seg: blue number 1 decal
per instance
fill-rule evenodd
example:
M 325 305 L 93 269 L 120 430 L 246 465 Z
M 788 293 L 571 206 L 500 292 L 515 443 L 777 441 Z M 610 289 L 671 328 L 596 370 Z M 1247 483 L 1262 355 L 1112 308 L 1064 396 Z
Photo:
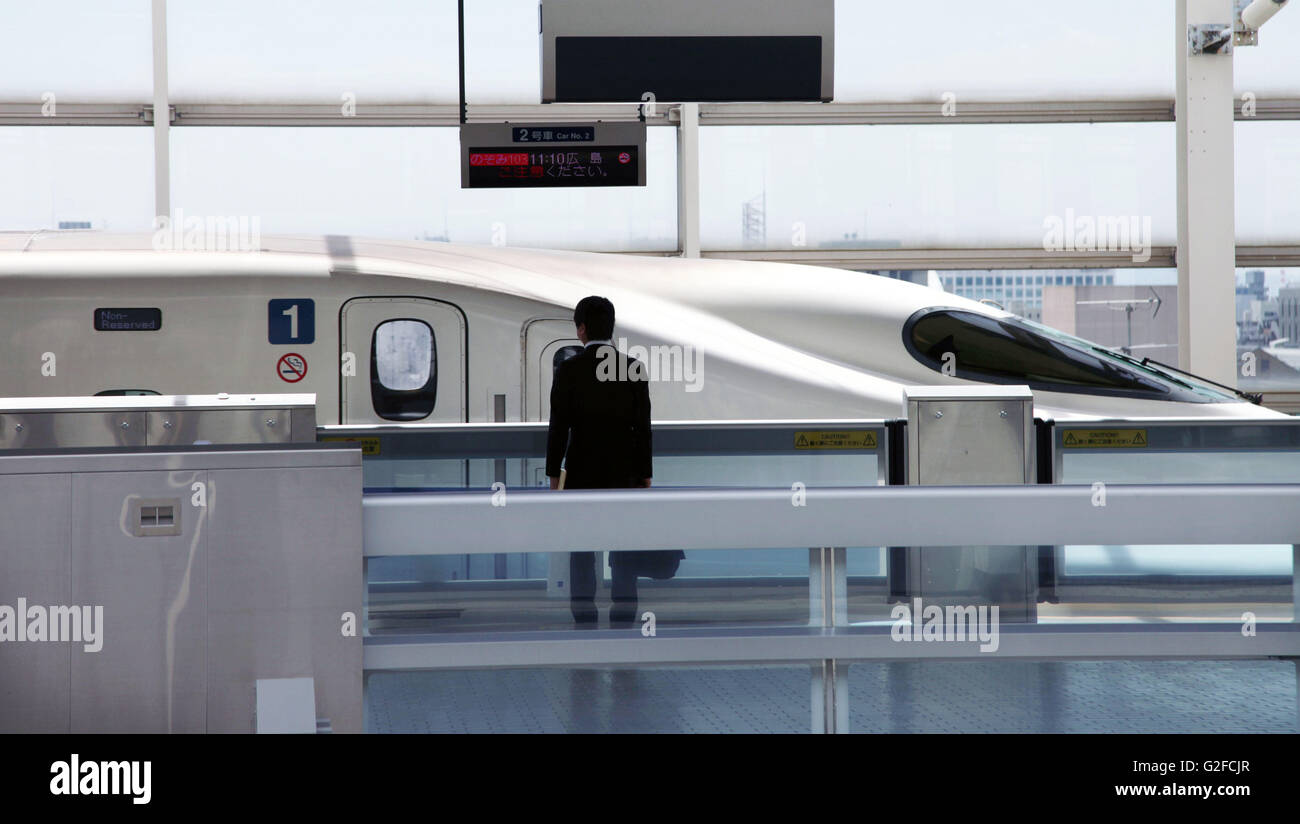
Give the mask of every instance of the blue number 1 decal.
M 268 303 L 268 340 L 271 345 L 310 344 L 314 342 L 314 299 L 271 299 Z

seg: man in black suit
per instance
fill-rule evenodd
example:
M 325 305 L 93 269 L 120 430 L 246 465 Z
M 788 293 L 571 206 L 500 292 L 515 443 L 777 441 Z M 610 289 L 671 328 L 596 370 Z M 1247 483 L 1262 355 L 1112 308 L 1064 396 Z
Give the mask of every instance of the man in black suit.
M 612 343 L 615 316 L 613 304 L 604 297 L 590 296 L 579 302 L 573 314 L 578 336 L 585 350 L 561 363 L 555 373 L 551 393 L 546 468 L 552 490 L 558 488 L 562 461 L 566 470 L 565 489 L 650 488 L 652 476 L 649 385 L 642 363 L 616 350 Z M 599 619 L 595 603 L 595 552 L 570 553 L 570 604 L 576 623 L 593 624 Z M 612 590 L 611 624 L 627 624 L 636 621 L 637 597 L 635 554 L 615 552 L 611 554 Z

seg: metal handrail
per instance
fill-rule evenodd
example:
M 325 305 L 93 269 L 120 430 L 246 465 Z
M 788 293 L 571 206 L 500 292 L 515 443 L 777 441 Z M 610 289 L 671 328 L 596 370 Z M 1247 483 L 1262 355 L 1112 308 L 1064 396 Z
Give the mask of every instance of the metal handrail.
M 364 554 L 368 557 L 418 555 L 617 550 L 775 548 L 827 546 L 928 546 L 1118 544 L 1300 544 L 1300 484 L 1220 485 L 1110 485 L 1103 488 L 1081 485 L 847 487 L 794 490 L 728 488 L 572 491 L 562 493 L 526 488 L 489 491 L 366 495 L 363 501 Z
M 317 427 L 317 439 L 323 441 L 376 439 L 380 456 L 456 459 L 483 458 L 507 459 L 545 456 L 548 423 L 544 422 L 505 422 L 501 423 L 454 423 L 399 425 L 330 425 Z M 870 432 L 875 435 L 875 447 L 859 449 L 836 449 L 840 453 L 885 451 L 885 421 L 878 419 L 832 419 L 817 420 L 656 421 L 651 424 L 655 456 L 797 454 L 801 451 L 796 444 L 798 432 L 807 431 L 833 431 Z

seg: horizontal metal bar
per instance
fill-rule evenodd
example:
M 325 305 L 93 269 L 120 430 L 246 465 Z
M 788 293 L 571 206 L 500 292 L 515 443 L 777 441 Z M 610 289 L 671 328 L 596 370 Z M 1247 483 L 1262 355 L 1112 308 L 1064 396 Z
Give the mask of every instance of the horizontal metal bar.
M 1300 266 L 1300 243 L 1291 245 L 1237 245 L 1236 250 L 1236 266 L 1240 268 L 1269 266 L 1282 267 L 1295 267 Z
M 457 104 L 367 104 L 364 99 L 354 100 L 355 105 L 346 105 L 342 98 L 337 102 L 304 104 L 266 103 L 220 104 L 189 104 L 173 102 L 174 115 L 173 126 L 339 126 L 431 126 L 454 127 L 459 125 L 459 113 Z
M 41 100 L 31 102 L 0 102 L 0 126 L 143 126 L 151 124 L 152 105 L 140 103 L 86 103 L 60 102 L 56 97 L 48 103 Z
M 1090 101 L 956 101 L 949 107 L 942 98 L 929 101 L 899 102 L 868 102 L 732 104 L 700 104 L 700 125 L 830 125 L 834 124 L 889 125 L 976 123 L 1155 122 L 1175 120 L 1173 99 Z
M 886 420 L 874 419 L 757 419 L 652 421 L 654 431 L 694 430 L 711 431 L 786 429 L 831 429 L 884 427 Z M 452 431 L 478 432 L 547 431 L 547 421 L 524 421 L 520 422 L 402 424 L 365 424 L 321 425 L 317 431 L 328 434 L 356 434 Z M 1193 419 L 1169 419 L 1174 420 L 1197 420 Z
M 1175 102 L 1170 98 L 1130 100 L 1047 100 L 1021 101 L 957 100 L 949 107 L 942 101 L 794 103 L 700 103 L 701 126 L 981 124 L 988 123 L 1114 123 L 1173 122 Z M 457 103 L 368 101 L 363 94 L 355 100 L 355 115 L 343 115 L 343 101 L 215 103 L 198 101 L 173 103 L 174 125 L 240 126 L 313 125 L 367 126 L 458 126 Z M 44 101 L 0 102 L 0 125 L 96 124 L 144 125 L 141 119 L 149 106 L 143 103 L 58 103 L 54 115 L 43 114 Z M 468 104 L 468 122 L 511 122 L 528 123 L 595 120 L 614 121 L 638 119 L 639 109 L 634 104 Z M 1234 100 L 1237 120 L 1300 120 L 1300 98 L 1264 98 L 1253 101 L 1253 114 L 1243 114 L 1244 100 Z M 660 101 L 647 119 L 649 125 L 675 125 L 680 104 Z
M 379 457 L 451 459 L 488 458 L 536 458 L 545 456 L 548 424 L 544 422 L 385 426 L 330 425 L 317 427 L 317 439 L 325 441 L 366 438 L 379 440 Z M 835 450 L 839 453 L 876 451 L 885 441 L 884 420 L 774 421 L 664 421 L 651 424 L 656 457 L 702 455 L 825 454 L 820 451 L 802 450 L 796 447 L 797 433 L 806 431 L 867 432 L 875 436 L 875 448 Z
M 822 546 L 866 546 L 1280 544 L 1300 543 L 1300 485 L 1111 485 L 1107 485 L 1103 506 L 1089 485 L 851 487 L 806 489 L 798 493 L 785 489 L 677 489 L 566 491 L 507 489 L 503 497 L 489 492 L 370 494 L 363 498 L 364 555 L 377 556 L 661 549 L 756 549 Z
M 925 269 L 948 270 L 1110 268 L 1172 268 L 1176 266 L 1174 246 L 1152 247 L 1149 261 L 1135 262 L 1130 252 L 1054 252 L 1040 247 L 942 248 L 886 248 L 723 250 L 701 250 L 701 257 L 821 265 L 864 270 L 900 269 L 907 270 Z
M 329 467 L 361 467 L 361 451 L 330 444 L 293 444 L 221 445 L 205 444 L 201 445 L 185 445 L 67 448 L 0 451 L 0 476 L 60 473 L 129 472 L 156 470 L 164 457 L 166 468 L 177 471 L 195 469 L 236 469 L 256 465 L 324 468 Z
M 1237 95 L 1234 100 L 1234 110 L 1235 118 L 1240 121 L 1265 120 L 1293 120 L 1300 119 L 1300 98 L 1256 98 L 1253 102 L 1254 111 L 1249 115 L 1242 114 L 1247 102 Z
M 488 122 L 539 123 L 606 121 L 604 122 L 637 121 L 640 117 L 641 108 L 639 104 L 581 104 L 556 103 L 552 104 L 489 104 L 467 105 L 467 118 L 469 122 Z M 655 105 L 654 113 L 645 115 L 646 125 L 675 126 L 679 119 L 676 106 Z
M 842 662 L 879 661 L 1034 660 L 1038 661 L 1163 659 L 1256 659 L 1300 656 L 1300 624 L 1257 623 L 1254 636 L 1244 636 L 1238 624 L 1100 625 L 1000 624 L 997 651 L 982 651 L 980 642 L 895 641 L 888 625 L 826 628 L 675 629 L 660 626 L 655 637 L 643 637 L 639 630 L 581 630 L 479 634 L 457 634 L 365 638 L 362 669 L 368 674 L 387 671 L 557 666 L 752 663 L 781 664 L 836 659 Z
M 1142 262 L 1133 262 L 1131 252 L 1055 252 L 1036 247 L 961 248 L 791 249 L 701 250 L 701 257 L 831 266 L 858 270 L 917 269 L 947 270 L 1137 268 L 1174 268 L 1176 264 L 1176 248 L 1171 246 L 1152 247 L 1150 259 Z M 1239 268 L 1261 266 L 1300 267 L 1300 243 L 1292 245 L 1237 245 L 1236 264 Z

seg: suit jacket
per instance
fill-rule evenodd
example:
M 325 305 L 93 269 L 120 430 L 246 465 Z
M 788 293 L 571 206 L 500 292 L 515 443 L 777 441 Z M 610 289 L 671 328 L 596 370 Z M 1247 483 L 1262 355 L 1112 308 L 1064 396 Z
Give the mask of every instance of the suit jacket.
M 624 488 L 639 486 L 643 479 L 652 477 L 649 385 L 644 374 L 640 362 L 618 351 L 610 344 L 587 346 L 583 352 L 561 363 L 555 373 L 551 392 L 546 469 L 547 476 L 559 476 L 562 463 L 567 471 L 565 489 Z

